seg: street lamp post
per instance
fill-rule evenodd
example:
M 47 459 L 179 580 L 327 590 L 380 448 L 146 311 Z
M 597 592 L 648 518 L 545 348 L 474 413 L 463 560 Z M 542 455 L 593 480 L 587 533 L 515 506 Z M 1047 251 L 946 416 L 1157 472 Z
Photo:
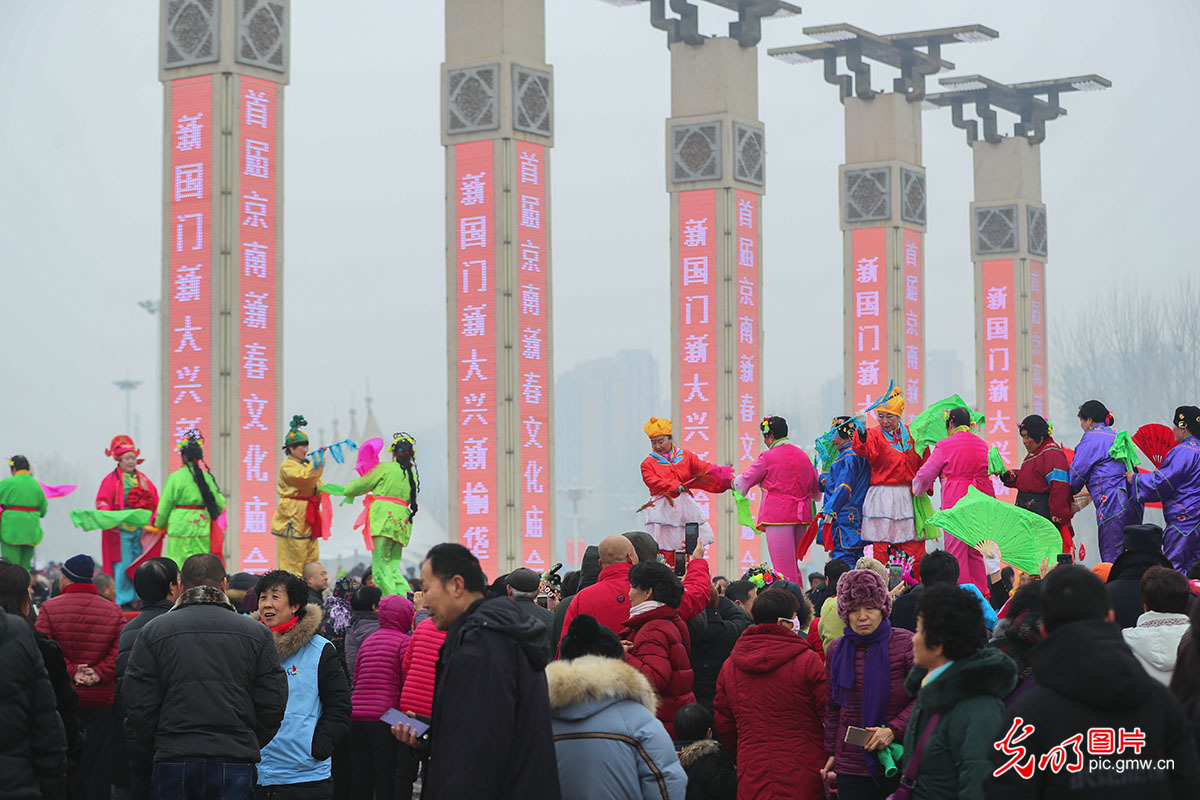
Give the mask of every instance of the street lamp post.
M 976 395 L 987 420 L 986 436 L 1009 464 L 1020 462 L 1021 449 L 1018 422 L 1031 412 L 1048 418 L 1047 307 L 1046 261 L 1048 256 L 1046 210 L 1041 193 L 1040 146 L 1046 135 L 1046 123 L 1067 114 L 1059 103 L 1060 95 L 1075 91 L 1096 91 L 1112 86 L 1108 80 L 1095 74 L 1007 85 L 978 74 L 940 79 L 945 91 L 926 96 L 929 107 L 950 107 L 952 124 L 964 131 L 973 155 L 974 199 L 970 207 L 972 260 L 974 265 Z M 997 108 L 1017 116 L 1012 136 L 1003 136 L 998 129 Z M 1012 491 L 996 483 L 998 495 L 1012 500 Z M 970 104 L 977 119 L 967 119 L 963 111 Z
M 882 35 L 844 23 L 803 29 L 816 43 L 770 49 L 768 54 L 790 64 L 822 63 L 826 81 L 836 86 L 845 109 L 845 163 L 839 168 L 841 209 L 840 218 L 844 249 L 844 407 L 863 410 L 886 391 L 891 379 L 903 391 L 909 407 L 914 412 L 924 405 L 925 309 L 924 239 L 926 231 L 926 178 L 922 158 L 921 106 L 927 77 L 955 66 L 940 56 L 944 45 L 992 40 L 999 34 L 982 24 Z M 870 60 L 900 70 L 890 93 L 878 92 L 872 88 Z M 838 74 L 838 60 L 842 59 L 849 74 Z
M 132 391 L 141 385 L 142 381 L 126 379 L 114 381 L 114 385 L 119 389 L 125 392 L 125 430 L 128 434 L 132 427 L 131 404 L 131 397 Z

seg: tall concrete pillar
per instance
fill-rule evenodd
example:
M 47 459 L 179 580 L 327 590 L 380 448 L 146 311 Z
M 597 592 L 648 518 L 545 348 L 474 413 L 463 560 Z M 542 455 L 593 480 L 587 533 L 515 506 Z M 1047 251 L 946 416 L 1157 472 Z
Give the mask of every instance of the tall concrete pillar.
M 474 551 L 490 579 L 522 566 L 542 572 L 555 559 L 554 512 L 552 294 L 550 246 L 549 152 L 553 144 L 553 71 L 545 62 L 544 0 L 445 0 L 446 60 L 442 67 L 442 142 L 446 149 L 448 427 L 451 537 Z
M 983 140 L 972 141 L 974 169 L 974 200 L 971 204 L 972 237 L 971 248 L 975 280 L 975 353 L 977 402 L 986 417 L 986 438 L 997 448 L 1008 465 L 1019 465 L 1025 453 L 1016 427 L 1027 414 L 1048 415 L 1046 357 L 1046 271 L 1047 243 L 1046 210 L 1041 201 L 1040 146 L 1015 136 L 993 143 Z M 997 492 L 1003 497 L 1016 494 L 997 483 Z
M 717 37 L 696 45 L 680 41 L 671 43 L 672 116 L 667 121 L 667 189 L 671 196 L 672 416 L 676 443 L 715 464 L 731 464 L 740 472 L 755 460 L 761 447 L 762 300 L 761 225 L 762 196 L 765 190 L 765 144 L 763 124 L 758 119 L 757 46 L 742 46 L 735 38 Z M 718 573 L 737 574 L 760 561 L 759 538 L 752 529 L 738 527 L 733 503 L 727 495 L 714 498 L 699 491 L 695 499 L 706 510 L 716 538 L 716 554 L 709 557 Z
M 165 471 L 180 466 L 174 445 L 190 428 L 201 431 L 206 440 L 206 458 L 227 499 L 224 557 L 230 571 L 264 572 L 275 564 L 270 524 L 275 500 L 275 468 L 285 413 L 280 372 L 283 267 L 282 248 L 283 87 L 288 83 L 290 0 L 161 0 L 160 75 L 165 90 L 162 321 L 162 462 Z
M 860 412 L 885 393 L 891 380 L 904 392 L 910 416 L 924 405 L 925 302 L 924 239 L 926 228 L 926 183 L 921 151 L 921 104 L 899 93 L 886 93 L 865 100 L 851 96 L 844 100 L 846 163 L 839 168 L 841 223 L 844 239 L 844 390 L 846 407 Z

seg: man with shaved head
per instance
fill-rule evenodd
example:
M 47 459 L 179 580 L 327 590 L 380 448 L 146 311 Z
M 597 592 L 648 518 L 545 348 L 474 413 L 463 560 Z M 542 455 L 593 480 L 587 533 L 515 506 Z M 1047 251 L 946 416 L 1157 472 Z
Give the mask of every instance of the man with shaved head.
M 328 586 L 328 577 L 327 570 L 318 562 L 310 562 L 303 566 L 302 577 L 308 587 L 308 602 L 322 607 L 324 599 L 324 593 Z
M 575 617 L 581 614 L 588 614 L 596 618 L 600 625 L 607 626 L 615 632 L 620 630 L 628 619 L 630 609 L 628 573 L 633 564 L 638 563 L 638 556 L 631 542 L 622 535 L 612 535 L 603 539 L 598 546 L 601 571 L 596 583 L 578 592 L 571 600 L 565 615 L 562 630 L 565 635 Z

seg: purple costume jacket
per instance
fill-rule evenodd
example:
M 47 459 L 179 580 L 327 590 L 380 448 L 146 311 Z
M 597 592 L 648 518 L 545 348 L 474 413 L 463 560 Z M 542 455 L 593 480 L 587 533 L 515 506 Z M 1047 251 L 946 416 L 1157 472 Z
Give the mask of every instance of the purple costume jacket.
M 1129 525 L 1141 524 L 1143 520 L 1143 506 L 1131 494 L 1125 476 L 1126 468 L 1124 464 L 1116 461 L 1108 454 L 1117 434 L 1108 425 L 1098 425 L 1084 433 L 1075 451 L 1069 474 L 1069 481 L 1072 494 L 1077 494 L 1086 486 L 1096 508 L 1101 561 L 1112 562 L 1120 555 L 1124 528 Z
M 1164 551 L 1175 569 L 1185 573 L 1200 557 L 1200 485 L 1200 442 L 1195 437 L 1189 436 L 1168 452 L 1160 468 L 1152 472 L 1134 475 L 1134 484 L 1137 500 L 1144 503 L 1162 501 L 1166 526 L 1164 532 Z

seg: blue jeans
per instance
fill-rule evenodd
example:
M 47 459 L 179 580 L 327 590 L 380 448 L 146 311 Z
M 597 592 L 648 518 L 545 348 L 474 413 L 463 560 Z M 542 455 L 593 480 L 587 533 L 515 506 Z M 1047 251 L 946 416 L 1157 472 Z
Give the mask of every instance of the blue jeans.
M 155 800 L 254 800 L 257 772 L 255 764 L 211 759 L 192 760 L 155 763 L 151 780 L 151 797 Z

